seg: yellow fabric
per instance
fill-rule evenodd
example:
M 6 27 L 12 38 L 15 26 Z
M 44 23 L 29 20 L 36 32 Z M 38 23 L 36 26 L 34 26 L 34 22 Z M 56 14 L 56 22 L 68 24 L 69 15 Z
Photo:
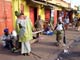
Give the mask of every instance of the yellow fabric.
M 17 24 L 18 18 L 16 21 L 16 26 L 15 31 L 16 29 L 17 34 L 19 34 L 20 30 L 18 22 Z
M 26 25 L 25 32 L 22 37 L 19 37 L 19 42 L 25 42 L 33 39 L 32 30 L 32 24 L 29 18 L 27 18 L 26 21 Z

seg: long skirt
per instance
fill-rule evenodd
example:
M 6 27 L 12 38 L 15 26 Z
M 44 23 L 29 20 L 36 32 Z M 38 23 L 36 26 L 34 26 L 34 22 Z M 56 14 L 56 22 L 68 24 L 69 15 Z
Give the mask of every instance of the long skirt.
M 21 54 L 28 53 L 32 52 L 31 51 L 30 42 L 28 41 L 26 42 L 21 42 Z
M 57 43 L 61 44 L 60 43 L 62 44 L 63 42 L 63 31 L 57 31 L 56 35 L 56 39 Z

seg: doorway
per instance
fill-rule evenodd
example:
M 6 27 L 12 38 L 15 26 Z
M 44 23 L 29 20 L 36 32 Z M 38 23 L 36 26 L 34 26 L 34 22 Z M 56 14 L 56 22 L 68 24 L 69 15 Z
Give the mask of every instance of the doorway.
M 36 22 L 37 18 L 37 8 L 35 6 L 34 11 L 34 24 Z
M 51 10 L 49 9 L 45 9 L 45 19 L 46 21 L 50 21 L 51 15 Z
M 37 7 L 30 7 L 30 18 L 33 24 L 34 25 L 37 19 Z

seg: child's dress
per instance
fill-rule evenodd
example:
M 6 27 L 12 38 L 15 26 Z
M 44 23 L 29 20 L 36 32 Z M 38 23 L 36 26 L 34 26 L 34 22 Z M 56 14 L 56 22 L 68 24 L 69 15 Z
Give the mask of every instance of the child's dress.
M 63 36 L 62 37 L 63 25 L 62 24 L 58 24 L 56 28 L 57 33 L 56 34 L 56 39 L 58 43 L 60 43 L 60 39 L 61 40 Z

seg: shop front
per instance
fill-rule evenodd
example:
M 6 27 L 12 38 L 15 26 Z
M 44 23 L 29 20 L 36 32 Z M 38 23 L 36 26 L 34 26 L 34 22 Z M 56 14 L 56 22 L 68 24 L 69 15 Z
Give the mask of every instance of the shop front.
M 49 9 L 45 8 L 45 21 L 50 21 L 51 15 L 51 10 Z

